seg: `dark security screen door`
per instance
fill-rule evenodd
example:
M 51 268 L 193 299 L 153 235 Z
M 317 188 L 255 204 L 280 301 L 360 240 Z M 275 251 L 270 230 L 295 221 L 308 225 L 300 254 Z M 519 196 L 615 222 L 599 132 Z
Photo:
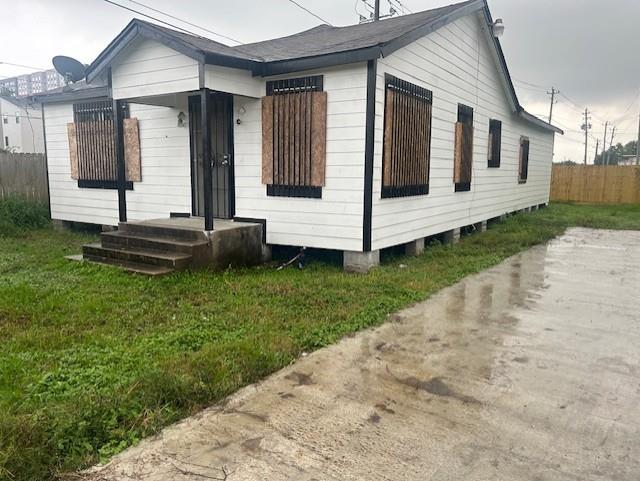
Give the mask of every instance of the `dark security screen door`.
M 233 199 L 233 140 L 232 136 L 233 128 L 233 99 L 232 95 L 221 93 L 212 93 L 209 100 L 210 104 L 210 113 L 209 126 L 211 137 L 212 181 L 213 215 L 217 218 L 230 218 L 234 216 Z M 192 199 L 193 215 L 204 216 L 204 198 L 205 192 L 203 180 L 203 157 L 201 153 L 202 134 L 200 96 L 190 97 L 189 111 L 190 115 L 190 133 L 192 172 Z

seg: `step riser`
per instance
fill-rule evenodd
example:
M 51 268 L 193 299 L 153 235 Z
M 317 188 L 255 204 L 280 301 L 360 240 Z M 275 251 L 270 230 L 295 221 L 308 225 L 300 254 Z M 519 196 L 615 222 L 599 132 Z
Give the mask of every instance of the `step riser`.
M 119 231 L 129 233 L 133 235 L 138 235 L 150 237 L 156 236 L 173 238 L 185 241 L 194 241 L 207 240 L 207 236 L 204 232 L 184 229 L 175 229 L 167 227 L 149 225 L 137 224 L 119 223 Z
M 174 244 L 167 242 L 159 242 L 152 239 L 121 236 L 115 236 L 103 233 L 101 236 L 101 243 L 104 248 L 123 249 L 128 248 L 138 250 L 136 249 L 151 250 L 161 252 L 183 253 L 192 255 L 198 246 L 193 246 Z
M 139 266 L 125 263 L 118 259 L 108 258 L 90 255 L 83 255 L 83 259 L 86 261 L 99 264 L 115 266 L 130 272 L 150 276 L 162 276 L 170 274 L 174 272 L 174 270 L 170 268 L 155 271 L 147 268 L 147 266 Z
M 191 258 L 179 259 L 169 259 L 138 253 L 130 252 L 126 250 L 107 250 L 102 248 L 89 245 L 83 246 L 83 256 L 90 259 L 92 257 L 111 259 L 115 261 L 122 261 L 167 267 L 178 270 L 186 269 L 191 264 Z

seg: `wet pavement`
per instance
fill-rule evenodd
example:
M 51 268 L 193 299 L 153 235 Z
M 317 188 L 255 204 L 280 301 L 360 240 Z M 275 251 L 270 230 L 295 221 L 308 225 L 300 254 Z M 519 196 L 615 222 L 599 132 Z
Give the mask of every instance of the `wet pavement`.
M 321 480 L 505 480 L 640 480 L 640 232 L 571 229 L 562 237 L 514 257 L 491 269 L 473 276 L 390 318 L 383 326 L 359 334 L 303 358 L 259 384 L 245 388 L 222 404 L 169 428 L 115 458 L 110 464 L 93 472 L 94 479 L 123 480 Z

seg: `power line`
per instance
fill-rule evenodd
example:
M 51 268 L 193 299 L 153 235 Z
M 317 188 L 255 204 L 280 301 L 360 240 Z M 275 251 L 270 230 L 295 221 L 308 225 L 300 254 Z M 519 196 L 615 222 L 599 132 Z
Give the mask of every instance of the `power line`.
M 175 16 L 142 3 L 135 0 L 127 0 L 131 3 L 138 5 L 165 16 L 179 21 L 183 23 L 207 32 L 222 38 L 235 42 L 239 44 L 243 44 L 244 43 L 231 37 L 224 35 L 193 23 Z
M 143 16 L 151 19 L 158 22 L 171 27 L 175 29 L 194 36 L 201 37 L 201 35 L 178 26 L 171 23 L 152 16 L 131 8 L 117 3 L 111 0 L 103 0 L 104 2 Z
M 300 4 L 294 0 L 287 0 L 291 3 L 295 5 L 321 21 L 326 24 L 333 26 L 331 23 L 324 19 L 307 8 Z
M 539 88 L 544 90 L 548 90 L 548 86 L 545 86 L 537 84 L 532 83 L 518 79 L 512 77 L 513 80 L 519 83 L 527 85 L 533 87 Z
M 7 65 L 16 67 L 25 68 L 38 71 L 44 70 L 48 70 L 47 69 L 36 67 L 19 64 L 4 61 L 0 61 L 0 65 Z

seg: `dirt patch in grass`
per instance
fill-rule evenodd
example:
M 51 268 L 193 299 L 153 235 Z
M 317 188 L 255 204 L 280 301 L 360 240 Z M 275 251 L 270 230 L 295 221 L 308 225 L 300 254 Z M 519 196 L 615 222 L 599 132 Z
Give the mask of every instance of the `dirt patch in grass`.
M 303 271 L 294 268 L 277 271 L 270 267 L 212 272 L 180 273 L 160 279 L 132 276 L 113 268 L 68 262 L 62 257 L 76 252 L 91 236 L 45 229 L 0 238 L 0 413 L 0 479 L 33 480 L 51 479 L 107 458 L 166 426 L 285 366 L 301 354 L 334 342 L 346 334 L 383 322 L 390 313 L 425 298 L 469 274 L 480 271 L 532 245 L 549 240 L 571 226 L 640 229 L 640 206 L 613 206 L 607 207 L 557 205 L 529 215 L 517 215 L 483 233 L 469 236 L 456 246 L 431 245 L 419 258 L 391 257 L 367 276 L 345 274 L 339 265 L 313 261 Z

